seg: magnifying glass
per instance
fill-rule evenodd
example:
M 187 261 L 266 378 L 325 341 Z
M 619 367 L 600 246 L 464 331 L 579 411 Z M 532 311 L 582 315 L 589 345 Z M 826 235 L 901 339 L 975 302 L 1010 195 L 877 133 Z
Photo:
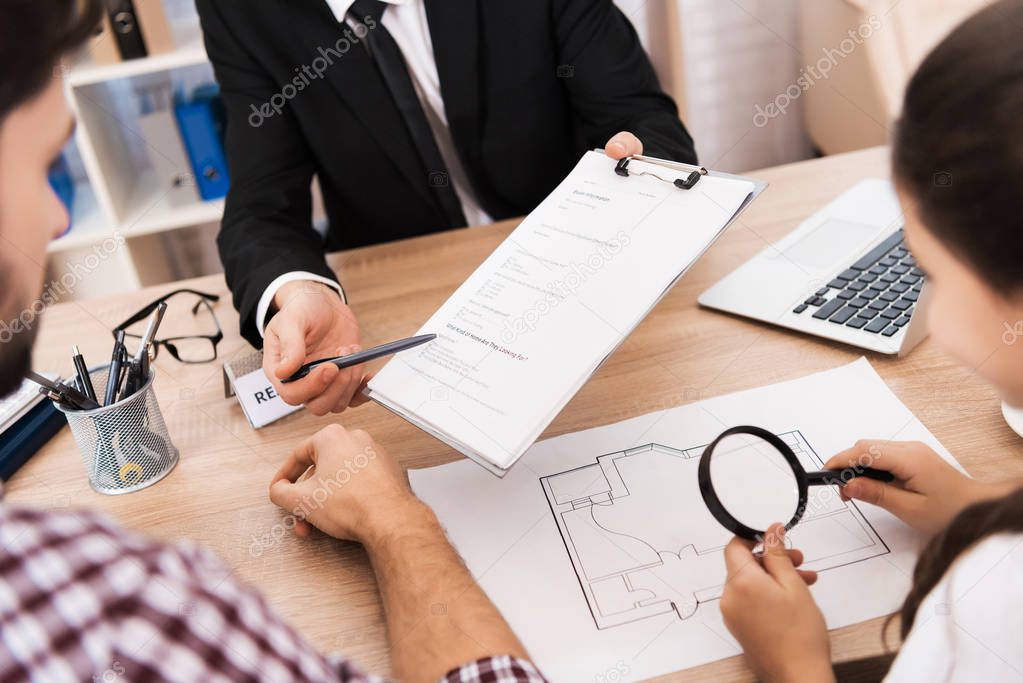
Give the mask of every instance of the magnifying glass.
M 809 486 L 843 485 L 855 477 L 865 477 L 889 483 L 895 480 L 890 472 L 867 467 L 855 466 L 843 469 L 807 472 L 790 446 L 771 431 L 754 426 L 740 426 L 726 430 L 703 451 L 698 470 L 700 492 L 710 512 L 727 530 L 740 537 L 755 541 L 761 540 L 772 523 L 784 522 L 787 531 L 798 523 L 806 510 Z

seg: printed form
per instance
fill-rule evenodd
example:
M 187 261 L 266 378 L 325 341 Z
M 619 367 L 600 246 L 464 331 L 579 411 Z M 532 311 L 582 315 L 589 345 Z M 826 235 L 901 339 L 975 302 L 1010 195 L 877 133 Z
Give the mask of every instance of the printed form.
M 500 476 L 515 463 L 601 364 L 746 205 L 757 187 L 753 181 L 729 177 L 703 176 L 693 189 L 679 189 L 670 182 L 684 172 L 634 159 L 628 178 L 615 175 L 616 162 L 597 152 L 589 152 L 558 188 L 500 245 L 419 331 L 439 335 L 430 345 L 395 357 L 369 385 L 369 396 Z

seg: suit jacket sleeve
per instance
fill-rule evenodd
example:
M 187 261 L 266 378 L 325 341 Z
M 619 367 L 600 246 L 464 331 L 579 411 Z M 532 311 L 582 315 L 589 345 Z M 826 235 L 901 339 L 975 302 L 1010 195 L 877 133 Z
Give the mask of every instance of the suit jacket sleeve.
M 197 0 L 207 51 L 220 85 L 228 119 L 226 145 L 231 185 L 217 242 L 227 281 L 240 315 L 242 335 L 257 348 L 263 346 L 254 316 L 260 299 L 269 284 L 279 276 L 292 271 L 308 271 L 336 281 L 336 276 L 326 263 L 323 240 L 312 226 L 312 200 L 310 186 L 316 168 L 307 143 L 275 82 L 236 38 L 222 15 L 225 4 L 214 0 Z
M 587 148 L 601 148 L 615 134 L 622 131 L 632 132 L 644 143 L 644 154 L 687 163 L 696 163 L 696 154 L 692 139 L 681 122 L 674 101 L 661 90 L 657 77 L 632 25 L 611 0 L 555 0 L 553 6 L 563 80 L 569 91 L 575 113 L 579 119 Z

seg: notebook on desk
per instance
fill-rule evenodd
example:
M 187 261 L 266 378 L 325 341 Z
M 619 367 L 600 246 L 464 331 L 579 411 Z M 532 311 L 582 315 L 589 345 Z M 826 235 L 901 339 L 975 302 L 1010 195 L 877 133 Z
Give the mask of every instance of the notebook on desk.
M 43 402 L 46 398 L 39 392 L 39 386 L 28 380 L 24 380 L 15 392 L 0 400 L 0 436 L 4 433 L 35 406 Z M 50 375 L 45 375 L 48 379 L 57 380 L 56 376 Z
M 64 417 L 40 392 L 38 385 L 26 380 L 14 393 L 0 401 L 0 480 L 7 480 L 58 431 L 67 423 Z M 54 375 L 43 373 L 47 378 L 55 381 L 59 379 Z
M 600 152 L 590 152 L 548 198 L 532 212 L 426 323 L 419 332 L 438 334 L 437 341 L 395 357 L 368 385 L 368 396 L 498 475 L 509 470 L 591 376 L 734 219 L 766 186 L 758 181 L 640 156 L 617 163 Z

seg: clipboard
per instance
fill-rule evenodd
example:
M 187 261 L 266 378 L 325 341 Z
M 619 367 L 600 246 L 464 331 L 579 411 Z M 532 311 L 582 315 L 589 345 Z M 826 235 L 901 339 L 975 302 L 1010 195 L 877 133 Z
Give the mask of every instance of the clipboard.
M 701 178 L 706 177 L 740 181 L 752 184 L 754 188 L 717 235 L 698 256 L 697 261 L 712 247 L 745 210 L 754 201 L 768 188 L 769 183 L 751 177 L 709 170 L 705 167 L 640 155 L 633 155 L 624 158 L 617 163 L 614 172 L 621 177 L 637 177 L 648 176 L 676 186 L 681 192 L 696 188 Z M 633 167 L 632 161 L 636 161 L 665 170 L 663 174 L 654 171 Z M 654 304 L 658 303 L 688 271 L 687 267 Z M 597 149 L 596 152 L 603 154 L 604 149 Z
M 709 170 L 705 167 L 640 155 L 632 155 L 619 160 L 614 172 L 621 177 L 642 176 L 650 176 L 672 184 L 683 190 L 689 190 L 696 186 L 700 179 L 705 176 L 748 182 L 754 184 L 754 190 L 744 203 L 740 206 L 733 219 L 743 212 L 747 206 L 760 196 L 768 187 L 768 183 L 750 177 Z M 637 161 L 664 169 L 673 173 L 663 175 L 642 169 L 636 170 L 632 165 L 632 161 Z M 604 153 L 604 149 L 596 149 L 597 152 Z M 728 222 L 725 229 L 730 226 L 732 221 Z
M 642 272 L 642 255 L 657 257 L 655 271 L 647 278 L 636 278 L 639 299 L 633 300 L 621 315 L 620 325 L 603 324 L 598 347 L 560 367 L 556 384 L 547 386 L 548 396 L 522 416 L 507 417 L 512 409 L 506 394 L 496 400 L 497 409 L 470 393 L 467 398 L 483 406 L 478 415 L 500 413 L 505 418 L 503 443 L 490 433 L 482 433 L 471 419 L 454 409 L 439 412 L 436 407 L 421 408 L 432 400 L 420 401 L 420 394 L 437 386 L 454 387 L 445 381 L 452 373 L 466 377 L 457 370 L 437 369 L 435 358 L 407 358 L 404 363 L 389 363 L 370 384 L 365 395 L 497 475 L 503 477 L 571 399 L 743 211 L 768 186 L 764 182 L 710 171 L 702 167 L 635 155 L 622 163 L 607 157 L 601 149 L 587 152 L 570 175 L 500 244 L 419 331 L 424 334 L 447 328 L 453 330 L 450 353 L 478 351 L 477 342 L 510 356 L 515 352 L 500 335 L 500 321 L 490 317 L 478 337 L 459 328 L 456 310 L 474 297 L 477 285 L 503 271 L 506 254 L 529 250 L 516 243 L 516 231 L 526 230 L 533 239 L 547 240 L 549 228 L 559 231 L 572 239 L 592 242 L 627 229 L 641 236 L 641 253 L 619 266 L 619 274 Z M 508 316 L 528 314 L 532 293 L 513 293 L 506 305 L 517 307 Z M 610 212 L 601 218 L 600 233 L 588 238 L 584 226 L 596 219 L 582 212 L 604 211 L 605 202 L 613 202 Z M 549 212 L 565 211 L 567 206 L 574 206 L 565 226 L 551 226 Z M 566 264 L 587 249 L 569 241 L 563 260 Z M 603 295 L 614 291 L 613 284 L 605 273 L 600 284 Z M 556 329 L 564 330 L 577 307 L 564 313 Z M 552 277 L 538 270 L 524 277 L 543 278 Z M 529 348 L 542 350 L 551 347 L 539 340 Z M 516 372 L 519 381 L 524 371 L 507 367 L 499 372 Z M 525 289 L 537 290 L 531 281 L 524 283 Z M 515 360 L 527 360 L 520 353 Z
M 619 177 L 649 176 L 676 186 L 681 191 L 691 190 L 698 186 L 700 179 L 706 177 L 740 181 L 753 184 L 753 189 L 731 217 L 713 239 L 709 242 L 688 267 L 681 271 L 653 303 L 644 315 L 644 320 L 684 277 L 695 263 L 699 262 L 707 252 L 745 211 L 768 187 L 770 183 L 750 177 L 709 170 L 705 167 L 640 155 L 632 155 L 619 161 L 614 171 Z M 596 374 L 625 341 L 624 336 L 620 342 L 599 362 L 589 377 Z M 637 161 L 665 170 L 664 174 L 633 167 L 632 161 Z M 604 154 L 604 149 L 597 149 L 596 152 Z

